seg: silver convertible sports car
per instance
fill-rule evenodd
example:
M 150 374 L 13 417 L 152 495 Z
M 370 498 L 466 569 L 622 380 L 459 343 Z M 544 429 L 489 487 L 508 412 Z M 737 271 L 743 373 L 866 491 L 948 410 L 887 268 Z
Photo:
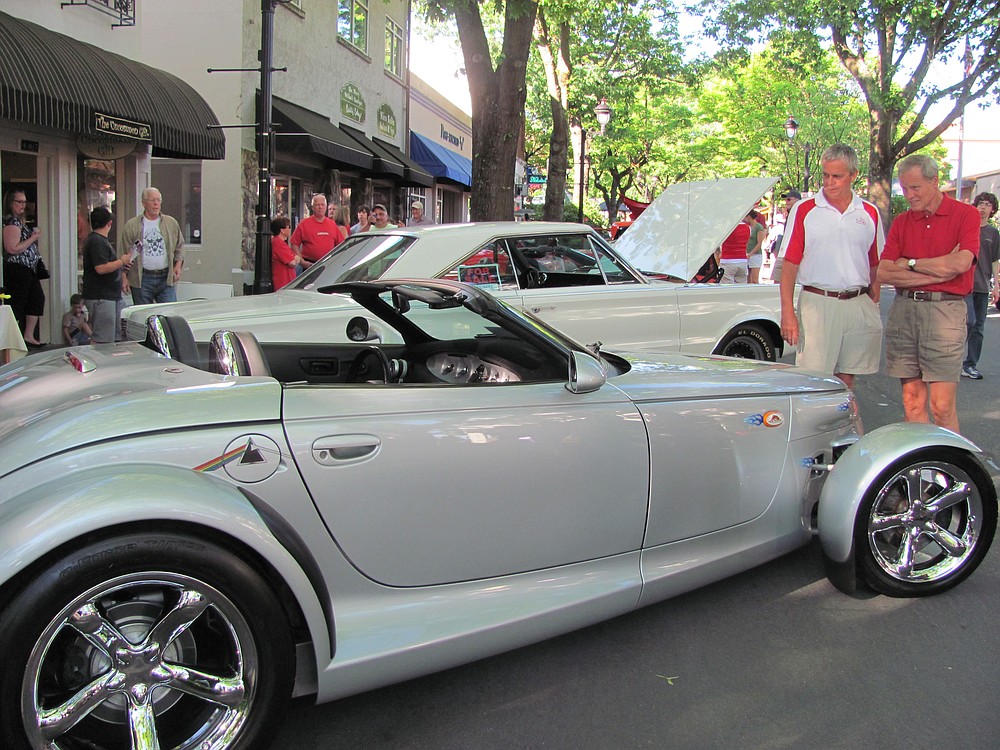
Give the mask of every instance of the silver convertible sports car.
M 326 701 L 501 652 L 633 610 L 752 567 L 818 538 L 835 585 L 849 591 L 859 582 L 892 597 L 942 593 L 972 574 L 991 545 L 997 521 L 996 467 L 973 443 L 929 425 L 894 425 L 863 435 L 852 395 L 840 381 L 752 360 L 672 354 L 651 356 L 586 349 L 472 286 L 444 280 L 343 283 L 323 290 L 339 302 L 328 318 L 333 344 L 260 343 L 247 332 L 223 330 L 199 344 L 182 318 L 151 317 L 146 341 L 42 352 L 0 368 L 0 746 L 10 749 L 201 750 L 265 747 L 287 700 L 295 694 Z M 714 456 L 712 472 L 691 472 L 708 455 Z
M 652 204 L 613 248 L 584 224 L 498 222 L 375 230 L 352 236 L 296 280 L 273 294 L 135 307 L 125 309 L 129 339 L 142 339 L 149 314 L 178 315 L 188 320 L 198 341 L 207 341 L 214 332 L 225 327 L 252 331 L 261 342 L 325 342 L 330 333 L 326 322 L 332 300 L 318 290 L 335 283 L 417 277 L 451 279 L 476 284 L 515 307 L 531 313 L 567 335 L 585 343 L 597 342 L 634 351 L 676 351 L 692 354 L 719 354 L 774 361 L 782 352 L 779 294 L 776 285 L 692 283 L 700 268 L 774 180 L 766 177 L 674 184 Z

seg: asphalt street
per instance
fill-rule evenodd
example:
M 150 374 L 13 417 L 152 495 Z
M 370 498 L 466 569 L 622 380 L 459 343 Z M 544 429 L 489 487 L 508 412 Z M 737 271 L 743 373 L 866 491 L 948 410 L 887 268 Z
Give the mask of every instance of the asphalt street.
M 395 749 L 617 748 L 855 750 L 862 747 L 896 750 L 957 746 L 969 750 L 992 750 L 1000 746 L 1000 651 L 996 643 L 1000 614 L 1000 543 L 994 547 L 979 570 L 956 590 L 934 598 L 902 600 L 862 593 L 850 597 L 834 589 L 824 576 L 817 542 L 774 562 L 673 600 L 555 639 L 438 674 L 317 707 L 302 699 L 287 713 L 274 749 L 386 748 Z M 991 308 L 979 381 L 961 380 L 959 395 L 961 431 L 996 456 L 1000 449 L 1000 313 Z M 858 378 L 857 392 L 867 430 L 902 419 L 898 382 L 878 375 Z

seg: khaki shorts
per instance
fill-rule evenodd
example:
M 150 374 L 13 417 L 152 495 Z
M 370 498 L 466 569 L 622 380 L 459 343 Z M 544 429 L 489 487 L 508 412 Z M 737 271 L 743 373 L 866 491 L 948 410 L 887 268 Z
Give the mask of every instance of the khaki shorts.
M 890 309 L 886 327 L 886 375 L 899 378 L 919 378 L 927 382 L 959 382 L 966 349 L 967 327 L 967 307 L 964 299 L 932 302 L 897 296 Z
M 882 326 L 879 308 L 867 294 L 844 300 L 802 291 L 798 299 L 798 319 L 800 332 L 795 364 L 799 367 L 827 374 L 841 373 L 855 375 L 873 374 L 879 370 L 881 352 Z

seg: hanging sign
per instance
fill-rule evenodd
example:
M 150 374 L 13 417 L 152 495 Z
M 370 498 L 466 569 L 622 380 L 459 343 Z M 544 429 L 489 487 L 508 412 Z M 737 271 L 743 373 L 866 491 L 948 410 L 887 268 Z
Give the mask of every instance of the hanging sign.
M 384 103 L 377 109 L 377 126 L 380 133 L 391 138 L 395 138 L 397 131 L 397 121 L 392 109 L 388 104 Z
M 361 91 L 355 84 L 348 83 L 341 89 L 340 96 L 341 114 L 346 118 L 361 124 L 365 123 L 366 107 L 364 98 Z
M 152 128 L 150 124 L 132 121 L 125 119 L 94 112 L 94 129 L 99 133 L 107 135 L 143 141 L 150 141 L 152 136 Z
M 79 134 L 77 138 L 77 148 L 85 157 L 109 161 L 119 159 L 132 154 L 137 146 L 137 142 L 131 141 L 93 136 L 86 134 Z

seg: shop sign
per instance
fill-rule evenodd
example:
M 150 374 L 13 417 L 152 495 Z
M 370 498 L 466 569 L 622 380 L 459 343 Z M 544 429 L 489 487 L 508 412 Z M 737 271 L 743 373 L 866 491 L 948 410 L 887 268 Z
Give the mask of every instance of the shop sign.
M 340 96 L 341 114 L 346 118 L 361 124 L 365 124 L 366 106 L 361 90 L 354 84 L 348 83 L 341 89 Z
M 81 134 L 77 138 L 77 148 L 85 157 L 109 161 L 120 159 L 133 153 L 137 146 L 136 142 Z
M 395 138 L 397 131 L 397 123 L 396 118 L 389 104 L 383 103 L 377 111 L 377 126 L 378 130 L 381 134 L 391 138 Z
M 461 135 L 457 135 L 450 132 L 442 124 L 440 127 L 440 139 L 456 147 L 461 151 L 464 151 L 464 147 L 465 137 Z
M 132 121 L 125 119 L 94 112 L 94 129 L 101 134 L 143 141 L 150 141 L 152 136 L 152 128 L 150 124 Z

